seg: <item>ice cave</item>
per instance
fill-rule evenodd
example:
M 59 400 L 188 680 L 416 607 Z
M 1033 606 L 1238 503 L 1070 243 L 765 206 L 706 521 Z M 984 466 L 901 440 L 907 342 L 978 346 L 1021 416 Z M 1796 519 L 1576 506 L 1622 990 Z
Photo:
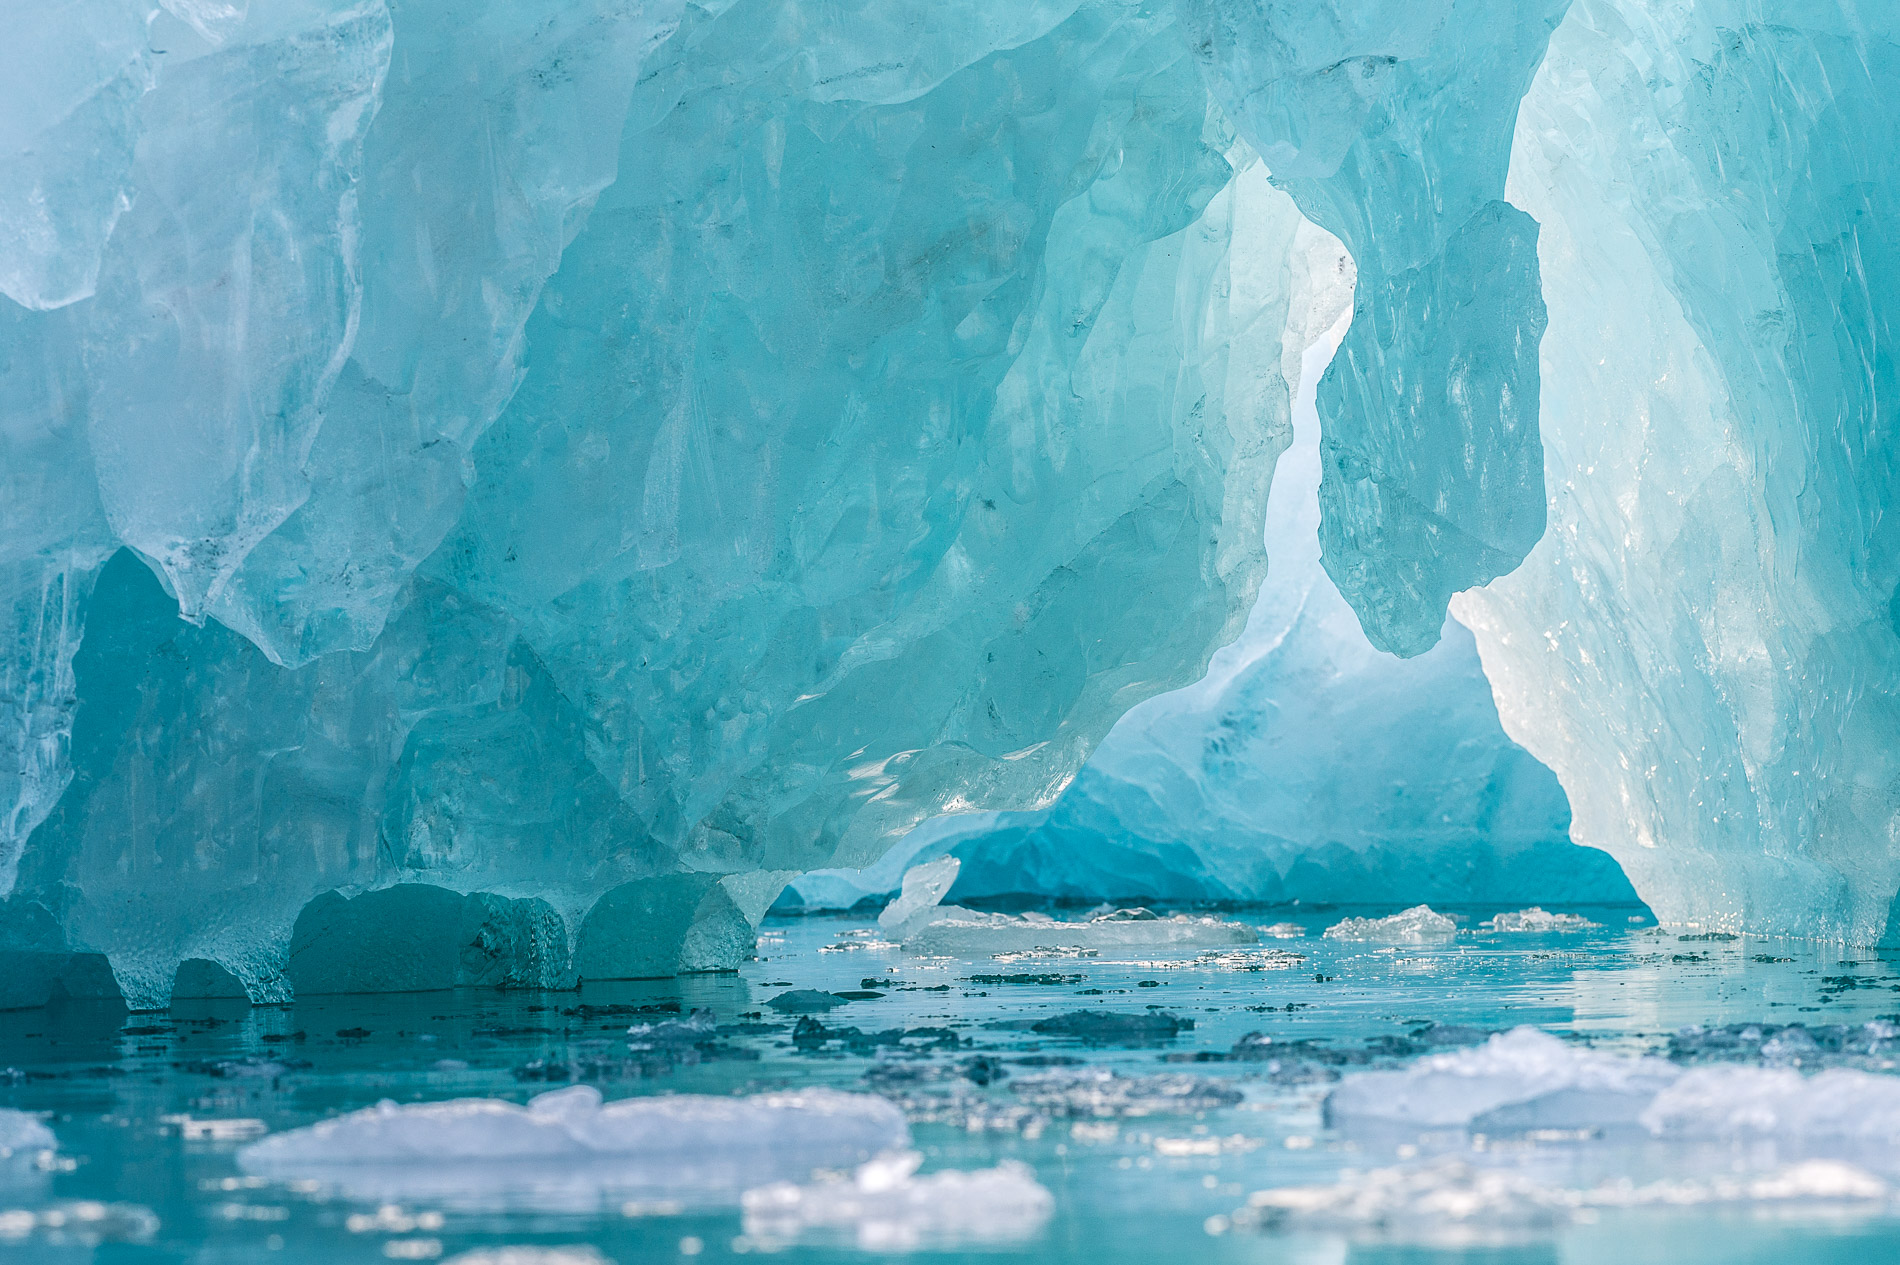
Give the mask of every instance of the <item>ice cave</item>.
M 440 1260 L 458 1265 L 614 1265 L 774 1253 L 818 1265 L 887 1259 L 1423 1265 L 1863 1262 L 1900 1256 L 1900 514 L 1900 168 L 1900 0 L 15 0 L 0 6 L 0 1259 L 61 1264 Z

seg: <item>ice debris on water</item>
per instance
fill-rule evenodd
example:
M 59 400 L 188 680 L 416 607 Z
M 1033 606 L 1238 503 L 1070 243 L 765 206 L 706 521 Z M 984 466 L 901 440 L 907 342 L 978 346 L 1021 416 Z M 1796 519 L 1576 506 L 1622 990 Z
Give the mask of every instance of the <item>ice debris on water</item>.
M 150 1209 L 138 1204 L 84 1200 L 65 1200 L 37 1209 L 0 1209 L 0 1245 L 16 1245 L 31 1238 L 35 1243 L 55 1246 L 72 1245 L 90 1247 L 103 1242 L 138 1243 L 148 1242 L 160 1228 L 159 1219 Z
M 1327 939 L 1397 943 L 1430 943 L 1449 939 L 1456 935 L 1457 927 L 1453 920 L 1432 910 L 1427 905 L 1419 905 L 1389 916 L 1380 918 L 1349 917 L 1327 928 L 1323 934 Z
M 597 1088 L 579 1085 L 539 1095 L 523 1106 L 501 1099 L 468 1098 L 417 1105 L 390 1102 L 271 1136 L 240 1150 L 237 1163 L 245 1172 L 262 1176 L 319 1180 L 371 1198 L 442 1198 L 474 1203 L 510 1199 L 532 1206 L 592 1206 L 606 1190 L 678 1190 L 709 1199 L 734 1198 L 745 1187 L 858 1163 L 884 1151 L 909 1145 L 903 1113 L 881 1097 L 820 1089 L 747 1096 L 675 1095 L 632 1098 L 604 1104 Z
M 1758 1067 L 1721 1063 L 1684 1068 L 1659 1057 L 1605 1052 L 1570 1043 L 1528 1027 L 1520 1027 L 1472 1048 L 1430 1055 L 1398 1070 L 1370 1070 L 1345 1076 L 1328 1097 L 1324 1108 L 1327 1121 L 1337 1127 L 1394 1126 L 1465 1129 L 1490 1134 L 1546 1130 L 1640 1129 L 1656 1137 L 1777 1140 L 1868 1151 L 1900 1145 L 1900 1077 L 1849 1068 L 1832 1068 L 1809 1076 L 1788 1067 Z
M 971 1243 L 1016 1242 L 1036 1235 L 1053 1212 L 1054 1200 L 1025 1163 L 1007 1160 L 993 1168 L 971 1171 L 948 1170 L 917 1176 L 923 1157 L 913 1150 L 877 1156 L 847 1176 L 802 1185 L 785 1181 L 748 1191 L 743 1195 L 744 1229 L 749 1237 L 782 1241 L 828 1233 L 848 1233 L 859 1249 L 888 1252 Z
M 448 1259 L 443 1265 L 614 1265 L 610 1260 L 591 1247 L 582 1246 L 545 1247 L 508 1245 L 494 1248 L 484 1248 L 462 1253 Z
M 1337 1182 L 1260 1190 L 1230 1220 L 1235 1228 L 1274 1231 L 1328 1231 L 1364 1234 L 1400 1241 L 1454 1243 L 1558 1228 L 1599 1209 L 1751 1203 L 1865 1204 L 1888 1197 L 1888 1184 L 1864 1170 L 1838 1161 L 1812 1160 L 1752 1175 L 1731 1174 L 1637 1184 L 1625 1178 L 1578 1190 L 1542 1183 L 1518 1170 L 1475 1165 L 1456 1158 L 1427 1164 L 1345 1172 Z
M 904 875 L 902 893 L 880 916 L 880 927 L 893 934 L 901 934 L 905 950 L 930 955 L 1053 953 L 1099 951 L 1105 948 L 1192 948 L 1256 943 L 1257 935 L 1252 927 L 1211 917 L 1188 915 L 1160 916 L 1145 908 L 1104 908 L 1079 921 L 1060 920 L 1036 911 L 1017 914 L 983 912 L 939 903 L 952 886 L 960 863 L 956 857 L 943 857 L 908 870 Z
M 1823 1025 L 1743 1023 L 1709 1027 L 1694 1025 L 1678 1030 L 1669 1040 L 1669 1056 L 1680 1061 L 1721 1061 L 1804 1067 L 1831 1066 L 1859 1066 L 1888 1071 L 1900 1066 L 1900 1027 L 1888 1020 L 1875 1020 L 1860 1024 Z
M 1520 911 L 1499 913 L 1481 925 L 1486 930 L 1504 933 L 1529 933 L 1576 932 L 1600 928 L 1601 924 L 1575 914 L 1549 912 L 1534 906 Z
M 1681 1070 L 1663 1059 L 1609 1054 L 1568 1043 L 1530 1027 L 1519 1027 L 1471 1048 L 1430 1055 L 1398 1070 L 1373 1070 L 1347 1076 L 1327 1097 L 1325 1115 L 1332 1125 L 1379 1123 L 1501 1131 L 1507 1128 L 1570 1128 L 1633 1123 L 1657 1092 L 1674 1080 Z
M 30 1162 L 44 1152 L 56 1149 L 57 1139 L 51 1130 L 34 1115 L 17 1110 L 0 1108 L 0 1172 L 23 1161 Z

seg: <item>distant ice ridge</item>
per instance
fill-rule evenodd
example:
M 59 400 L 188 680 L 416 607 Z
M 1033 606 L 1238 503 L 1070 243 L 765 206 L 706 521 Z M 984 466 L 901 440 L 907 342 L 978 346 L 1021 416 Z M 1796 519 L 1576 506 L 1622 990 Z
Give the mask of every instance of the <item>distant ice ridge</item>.
M 1341 330 L 1313 329 L 1293 411 L 1294 441 L 1278 464 L 1266 512 L 1271 570 L 1239 641 L 1216 654 L 1204 681 L 1137 706 L 1114 728 L 1070 787 L 1047 810 L 947 816 L 921 825 L 872 867 L 814 872 L 794 879 L 780 902 L 789 909 L 843 908 L 893 891 L 910 868 L 944 855 L 963 862 L 952 900 L 1003 896 L 1389 904 L 1420 900 L 1517 908 L 1528 903 L 1633 904 L 1637 897 L 1609 856 L 1568 843 L 1569 806 L 1554 776 L 1504 736 L 1469 633 L 1453 622 L 1435 649 L 1409 661 L 1375 650 L 1321 564 L 1319 542 L 1320 422 L 1313 403 L 1315 386 Z M 1345 269 L 1327 303 L 1345 302 L 1351 274 Z M 1315 322 L 1338 310 L 1321 303 Z
M 740 1097 L 681 1095 L 630 1098 L 603 1105 L 598 1089 L 576 1086 L 536 1096 L 525 1107 L 500 1099 L 462 1099 L 422 1104 L 383 1104 L 265 1138 L 238 1153 L 240 1168 L 261 1176 L 320 1180 L 356 1197 L 446 1200 L 460 1205 L 493 1202 L 537 1207 L 592 1208 L 609 1195 L 649 1191 L 715 1201 L 734 1199 L 750 1186 L 806 1177 L 815 1169 L 848 1167 L 910 1144 L 903 1113 L 880 1097 L 818 1089 Z
M 945 1247 L 968 1243 L 1005 1243 L 1030 1238 L 1043 1227 L 1053 1210 L 1054 1200 L 1026 1164 L 1008 1160 L 989 1170 L 947 1171 L 915 1176 L 923 1157 L 912 1150 L 883 1155 L 858 1167 L 851 1176 L 804 1185 L 786 1182 L 747 1191 L 742 1198 L 746 1234 L 786 1241 L 828 1231 L 848 1233 L 858 1248 L 873 1251 L 908 1251 L 922 1246 Z
M 1325 938 L 1340 940 L 1422 944 L 1450 939 L 1457 934 L 1457 925 L 1453 919 L 1437 913 L 1425 905 L 1419 905 L 1389 916 L 1377 918 L 1349 917 L 1327 928 L 1323 934 Z
M 879 917 L 880 929 L 899 935 L 906 950 L 928 954 L 1020 953 L 1041 949 L 1184 948 L 1257 943 L 1257 931 L 1244 924 L 1206 916 L 1178 915 L 1162 917 L 1142 908 L 1106 911 L 1080 920 L 1057 919 L 1034 911 L 1018 915 L 985 912 L 937 904 L 954 883 L 961 862 L 955 857 L 944 857 L 909 870 L 902 880 L 900 894 Z
M 1519 1027 L 1473 1048 L 1426 1056 L 1400 1070 L 1355 1073 L 1344 1078 L 1325 1100 L 1326 1119 L 1339 1127 L 1457 1128 L 1492 1134 L 1547 1129 L 1639 1128 L 1658 1138 L 1769 1141 L 1849 1156 L 1892 1154 L 1900 1142 L 1900 1077 L 1839 1067 L 1810 1075 L 1786 1068 L 1721 1065 L 1682 1067 L 1663 1059 L 1603 1052 L 1560 1040 L 1530 1027 Z

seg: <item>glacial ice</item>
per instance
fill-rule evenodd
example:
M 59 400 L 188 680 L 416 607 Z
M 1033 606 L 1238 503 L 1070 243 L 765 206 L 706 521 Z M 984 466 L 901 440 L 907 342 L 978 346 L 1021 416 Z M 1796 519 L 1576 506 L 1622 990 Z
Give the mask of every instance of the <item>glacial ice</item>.
M 736 1097 L 681 1095 L 630 1098 L 603 1105 L 599 1090 L 579 1084 L 539 1095 L 524 1107 L 501 1099 L 461 1099 L 415 1105 L 389 1102 L 265 1138 L 238 1152 L 242 1170 L 275 1179 L 317 1180 L 354 1198 L 428 1200 L 462 1205 L 589 1209 L 611 1194 L 658 1192 L 710 1202 L 735 1201 L 745 1189 L 780 1179 L 803 1179 L 816 1169 L 849 1166 L 910 1143 L 903 1113 L 880 1097 L 819 1089 Z
M 1287 425 L 1281 341 L 1299 286 L 1296 210 L 1214 108 L 1173 10 L 1108 0 L 975 6 L 892 4 L 310 0 L 247 8 L 84 0 L 55 20 L 9 15 L 0 157 L 0 775 L 0 947 L 53 955 L 104 953 L 132 1005 L 163 1004 L 181 961 L 213 962 L 259 1001 L 293 992 L 293 929 L 313 899 L 403 893 L 355 916 L 383 924 L 432 901 L 415 967 L 328 957 L 325 987 L 444 986 L 464 977 L 546 983 L 731 965 L 785 877 L 829 864 L 861 864 L 936 810 L 1044 802 L 1132 702 L 1192 680 L 1238 628 L 1263 572 L 1261 508 Z M 458 911 L 420 889 L 492 899 Z
M 1521 106 L 1508 195 L 1542 224 L 1538 247 L 1550 325 L 1543 346 L 1542 425 L 1550 528 L 1517 572 L 1454 599 L 1453 612 L 1473 630 L 1507 731 L 1558 774 L 1571 798 L 1575 839 L 1611 852 L 1664 922 L 1875 943 L 1887 934 L 1900 870 L 1900 604 L 1900 521 L 1891 512 L 1900 471 L 1894 424 L 1900 255 L 1888 226 L 1900 216 L 1900 7 L 1827 0 L 1706 0 L 1667 7 L 1627 0 L 1574 0 Z
M 907 868 L 942 855 L 961 861 L 952 900 L 1010 897 L 1385 904 L 1413 901 L 1519 907 L 1533 900 L 1598 905 L 1635 903 L 1635 894 L 1609 857 L 1568 843 L 1569 808 L 1555 777 L 1504 736 L 1469 634 L 1455 623 L 1427 654 L 1404 661 L 1374 649 L 1319 561 L 1320 419 L 1314 410 L 1313 389 L 1341 331 L 1322 329 L 1305 352 L 1293 414 L 1294 440 L 1276 467 L 1265 530 L 1271 570 L 1239 641 L 1217 653 L 1202 683 L 1142 703 L 1120 721 L 1049 810 L 948 816 L 923 824 L 869 868 L 815 872 L 795 878 L 780 903 L 794 909 L 845 908 L 892 891 Z M 1330 244 L 1314 243 L 1312 272 L 1339 278 L 1337 287 L 1316 297 L 1308 322 L 1326 322 L 1348 296 Z
M 993 1168 L 973 1171 L 946 1170 L 915 1176 L 924 1156 L 912 1150 L 879 1156 L 860 1166 L 847 1178 L 802 1185 L 786 1182 L 745 1191 L 742 1203 L 746 1235 L 789 1242 L 816 1233 L 846 1231 L 856 1246 L 867 1251 L 912 1251 L 923 1245 L 940 1248 L 972 1243 L 1004 1243 L 1029 1238 L 1041 1229 L 1053 1211 L 1054 1200 L 1025 1163 L 1007 1160 Z
M 1568 790 L 1574 840 L 1611 853 L 1665 922 L 1874 942 L 1900 934 L 1900 609 L 1892 416 L 1900 172 L 1900 11 L 1839 0 L 1218 0 L 985 3 L 625 0 L 293 0 L 251 6 L 79 0 L 0 14 L 0 952 L 28 969 L 17 995 L 49 1000 L 102 954 L 129 1003 L 163 1005 L 185 963 L 260 1000 L 325 989 L 548 983 L 731 966 L 786 878 L 866 862 L 935 813 L 1056 807 L 1071 842 L 1128 831 L 1088 874 L 1266 892 L 1310 839 L 1242 814 L 1230 857 L 1161 830 L 1186 817 L 1225 822 L 1205 748 L 1152 785 L 1077 770 L 1119 715 L 1193 679 L 1236 633 L 1262 579 L 1264 497 L 1288 434 L 1287 353 L 1310 341 L 1317 225 L 1355 262 L 1352 326 L 1317 389 L 1317 555 L 1372 646 L 1414 656 L 1472 632 L 1504 725 Z M 1451 820 L 1553 825 L 1554 791 L 1518 752 L 1497 813 Z M 1233 743 L 1311 676 L 1235 675 Z M 1383 853 L 1329 829 L 1320 880 L 1372 892 Z M 1512 748 L 1485 738 L 1428 785 L 1453 795 Z M 1556 847 L 1527 849 L 1542 880 L 1609 882 Z M 1346 801 L 1372 821 L 1431 820 L 1419 797 Z M 1485 727 L 1406 728 L 1414 758 Z M 1286 665 L 1337 663 L 1333 641 L 1309 657 L 1289 621 Z M 1483 688 L 1457 643 L 1444 666 Z

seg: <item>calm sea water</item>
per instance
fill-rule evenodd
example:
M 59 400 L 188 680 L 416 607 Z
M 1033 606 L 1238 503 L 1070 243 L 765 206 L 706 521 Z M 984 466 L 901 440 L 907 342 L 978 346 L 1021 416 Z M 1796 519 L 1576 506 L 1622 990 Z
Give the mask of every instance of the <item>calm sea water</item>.
M 1348 1181 L 1355 1172 L 1460 1159 L 1572 1187 L 1768 1171 L 1789 1157 L 1721 1143 L 1694 1148 L 1584 1136 L 1354 1139 L 1324 1128 L 1320 1106 L 1332 1077 L 1371 1065 L 1401 1066 L 1453 1024 L 1489 1031 L 1527 1024 L 1616 1051 L 1669 1051 L 1671 1035 L 1688 1025 L 1800 1023 L 1820 1032 L 1900 1013 L 1900 974 L 1873 953 L 1784 941 L 1695 941 L 1627 924 L 1567 935 L 1465 935 L 1447 945 L 1384 946 L 1319 938 L 1269 939 L 1255 955 L 1119 954 L 1039 960 L 917 959 L 878 944 L 866 920 L 816 918 L 768 922 L 755 960 L 738 973 L 599 986 L 558 994 L 474 992 L 310 999 L 277 1009 L 203 1003 L 137 1016 L 81 1006 L 0 1014 L 0 1106 L 41 1113 L 60 1141 L 56 1158 L 0 1181 L 0 1257 L 10 1262 L 356 1262 L 442 1259 L 507 1246 L 590 1248 L 612 1262 L 722 1260 L 774 1251 L 787 1261 L 865 1261 L 898 1256 L 1063 1262 L 1250 1261 L 1392 1265 L 1417 1262 L 1863 1262 L 1900 1259 L 1900 1224 L 1889 1201 L 1655 1205 L 1528 1225 L 1397 1226 L 1377 1221 L 1293 1234 L 1231 1229 L 1228 1219 L 1257 1189 Z M 313 1183 L 262 1183 L 238 1170 L 235 1154 L 247 1139 L 377 1103 L 492 1095 L 522 1102 L 574 1075 L 593 1080 L 606 1096 L 739 1092 L 816 1085 L 908 1095 L 926 1171 L 1023 1160 L 1055 1197 L 1055 1214 L 1040 1231 L 1014 1242 L 970 1246 L 928 1239 L 888 1252 L 846 1233 L 787 1242 L 749 1233 L 732 1201 L 511 1201 L 351 1198 Z M 1235 1104 L 1183 1112 L 1137 1103 L 1137 1114 L 1025 1110 L 1019 1082 L 1052 1069 L 1095 1067 L 1134 1077 L 1193 1076 L 1241 1093 Z M 1193 1021 L 1168 1037 L 1165 1020 L 1104 1042 L 1034 1032 L 1034 1023 L 1081 1009 Z M 702 1008 L 722 1027 L 705 1041 L 645 1053 L 628 1049 L 628 1024 L 689 1016 Z M 767 1004 L 791 988 L 862 994 L 805 1026 Z M 1237 1041 L 1258 1031 L 1289 1049 L 1282 1065 L 1227 1060 Z M 926 1110 L 931 1095 L 954 1081 L 958 1106 Z

